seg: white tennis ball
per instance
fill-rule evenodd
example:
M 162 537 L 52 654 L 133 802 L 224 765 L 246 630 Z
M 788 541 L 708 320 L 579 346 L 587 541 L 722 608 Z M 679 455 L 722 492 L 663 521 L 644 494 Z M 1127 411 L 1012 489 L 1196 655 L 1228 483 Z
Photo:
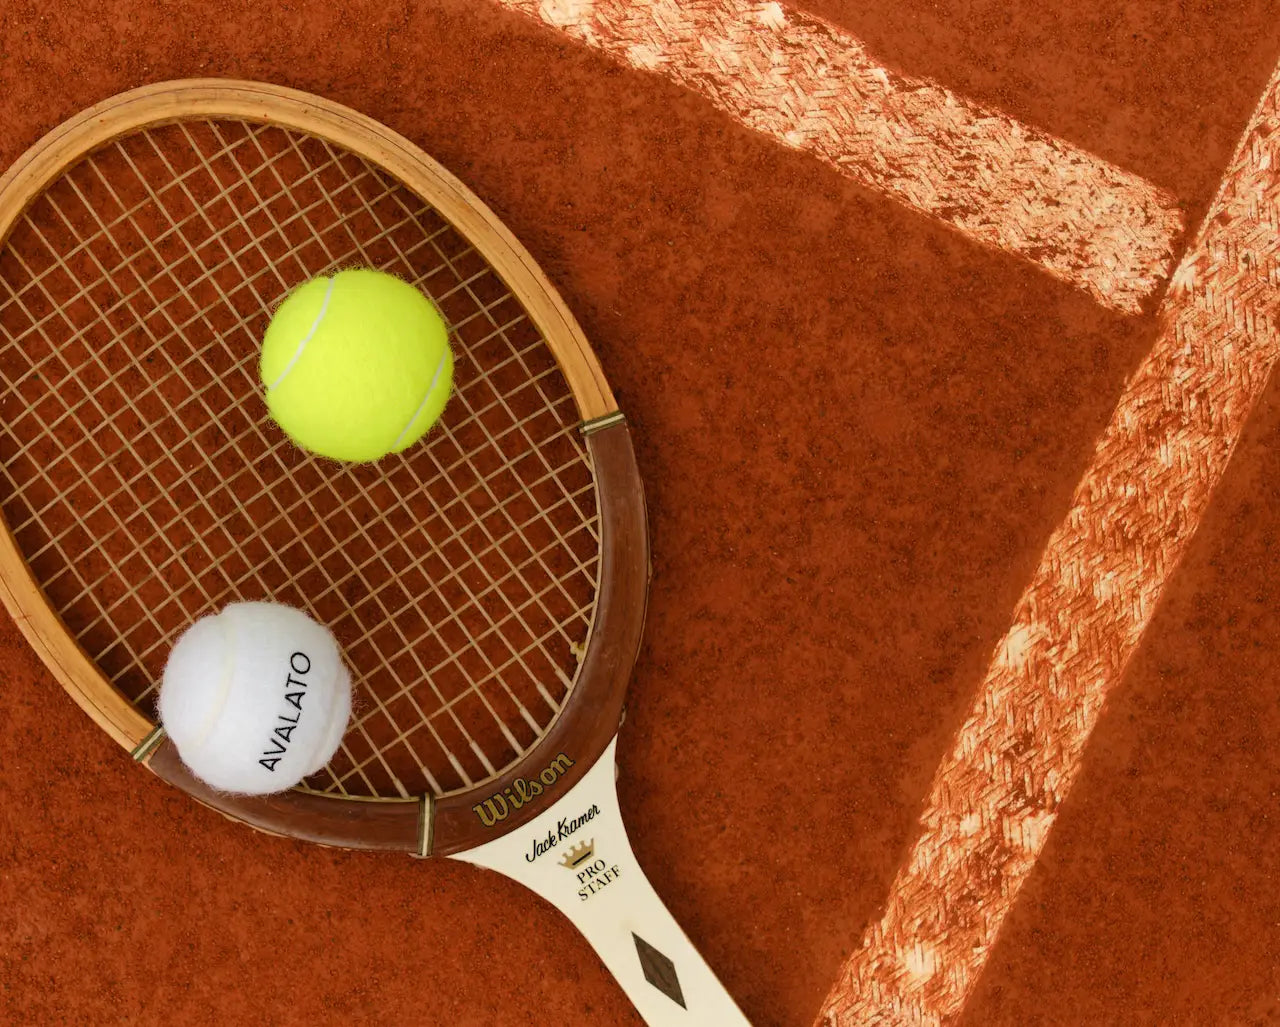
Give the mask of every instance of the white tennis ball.
M 206 783 L 224 792 L 262 795 L 286 790 L 326 765 L 337 750 L 349 719 L 351 706 L 351 680 L 332 632 L 297 609 L 269 602 L 232 603 L 217 614 L 204 617 L 185 631 L 174 645 L 164 671 L 159 700 L 160 721 L 186 766 Z

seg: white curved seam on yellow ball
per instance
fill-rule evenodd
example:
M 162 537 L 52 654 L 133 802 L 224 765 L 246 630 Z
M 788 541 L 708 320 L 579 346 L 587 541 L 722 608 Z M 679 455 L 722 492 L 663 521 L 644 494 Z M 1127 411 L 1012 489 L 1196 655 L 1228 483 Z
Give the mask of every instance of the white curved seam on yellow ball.
M 442 353 L 433 377 L 423 398 L 412 416 L 390 447 L 392 452 L 396 451 L 407 434 L 416 422 L 433 394 L 449 356 L 447 346 Z
M 336 282 L 336 276 L 329 279 L 322 305 L 310 329 L 300 342 L 293 356 L 282 372 L 273 383 L 268 386 L 268 391 L 274 390 L 282 383 L 300 359 L 306 347 L 314 337 L 326 315 Z
M 234 628 L 229 618 L 223 614 L 215 617 L 224 636 L 223 643 L 223 656 L 219 692 L 191 746 L 193 750 L 202 747 L 221 719 L 228 702 L 234 670 L 233 660 L 234 646 Z

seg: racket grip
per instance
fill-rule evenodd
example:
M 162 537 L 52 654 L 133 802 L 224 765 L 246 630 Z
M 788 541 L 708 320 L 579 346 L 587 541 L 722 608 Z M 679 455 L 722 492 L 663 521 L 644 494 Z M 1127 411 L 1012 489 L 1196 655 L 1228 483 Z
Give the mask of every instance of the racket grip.
M 564 913 L 590 943 L 649 1027 L 750 1027 L 747 1020 L 663 904 L 636 861 L 620 814 L 615 781 L 616 736 L 593 766 L 573 788 L 531 822 L 507 835 L 452 857 L 499 872 L 529 888 Z

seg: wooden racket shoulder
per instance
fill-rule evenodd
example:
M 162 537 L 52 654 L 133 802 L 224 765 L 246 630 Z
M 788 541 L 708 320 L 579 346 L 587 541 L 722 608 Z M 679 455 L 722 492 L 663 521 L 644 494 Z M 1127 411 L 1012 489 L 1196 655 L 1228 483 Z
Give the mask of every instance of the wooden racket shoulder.
M 574 317 L 532 258 L 492 212 L 458 180 L 403 136 L 349 108 L 299 91 L 248 81 L 195 79 L 153 84 L 112 97 L 58 126 L 23 154 L 0 179 L 0 243 L 7 239 L 19 217 L 53 181 L 87 155 L 131 133 L 150 127 L 197 119 L 233 119 L 272 124 L 319 137 L 375 163 L 432 206 L 470 242 L 520 300 L 556 358 L 577 404 L 596 478 L 601 534 L 601 564 L 596 616 L 574 694 L 546 736 L 503 776 L 472 793 L 459 793 L 440 799 L 354 800 L 300 790 L 257 800 L 214 792 L 188 774 L 169 742 L 157 739 L 155 725 L 114 688 L 72 636 L 41 590 L 8 526 L 0 524 L 0 600 L 56 678 L 101 728 L 159 775 L 224 814 L 268 832 L 337 846 L 448 854 L 494 838 L 527 822 L 584 774 L 608 745 L 620 721 L 626 684 L 639 647 L 647 595 L 649 556 L 643 492 L 629 433 L 598 362 Z M 488 825 L 484 813 L 509 793 L 517 799 L 535 786 L 543 786 L 547 801 L 524 801 Z M 556 786 L 543 785 L 544 774 L 555 774 Z
M 596 617 L 575 690 L 552 729 L 507 772 L 479 789 L 435 799 L 355 800 L 297 790 L 262 798 L 218 793 L 195 778 L 180 761 L 173 746 L 166 741 L 137 755 L 157 774 L 214 809 L 266 832 L 341 847 L 408 851 L 424 856 L 453 854 L 505 835 L 535 818 L 586 774 L 616 734 L 623 712 L 625 692 L 641 641 L 650 570 L 646 507 L 629 431 L 620 414 L 584 425 L 597 480 L 600 508 L 601 568 Z
M 0 518 L 0 599 L 17 626 L 33 649 L 85 713 L 119 744 L 132 750 L 153 730 L 153 724 L 105 680 L 96 666 L 71 635 L 56 612 L 50 606 L 36 581 L 7 525 Z

